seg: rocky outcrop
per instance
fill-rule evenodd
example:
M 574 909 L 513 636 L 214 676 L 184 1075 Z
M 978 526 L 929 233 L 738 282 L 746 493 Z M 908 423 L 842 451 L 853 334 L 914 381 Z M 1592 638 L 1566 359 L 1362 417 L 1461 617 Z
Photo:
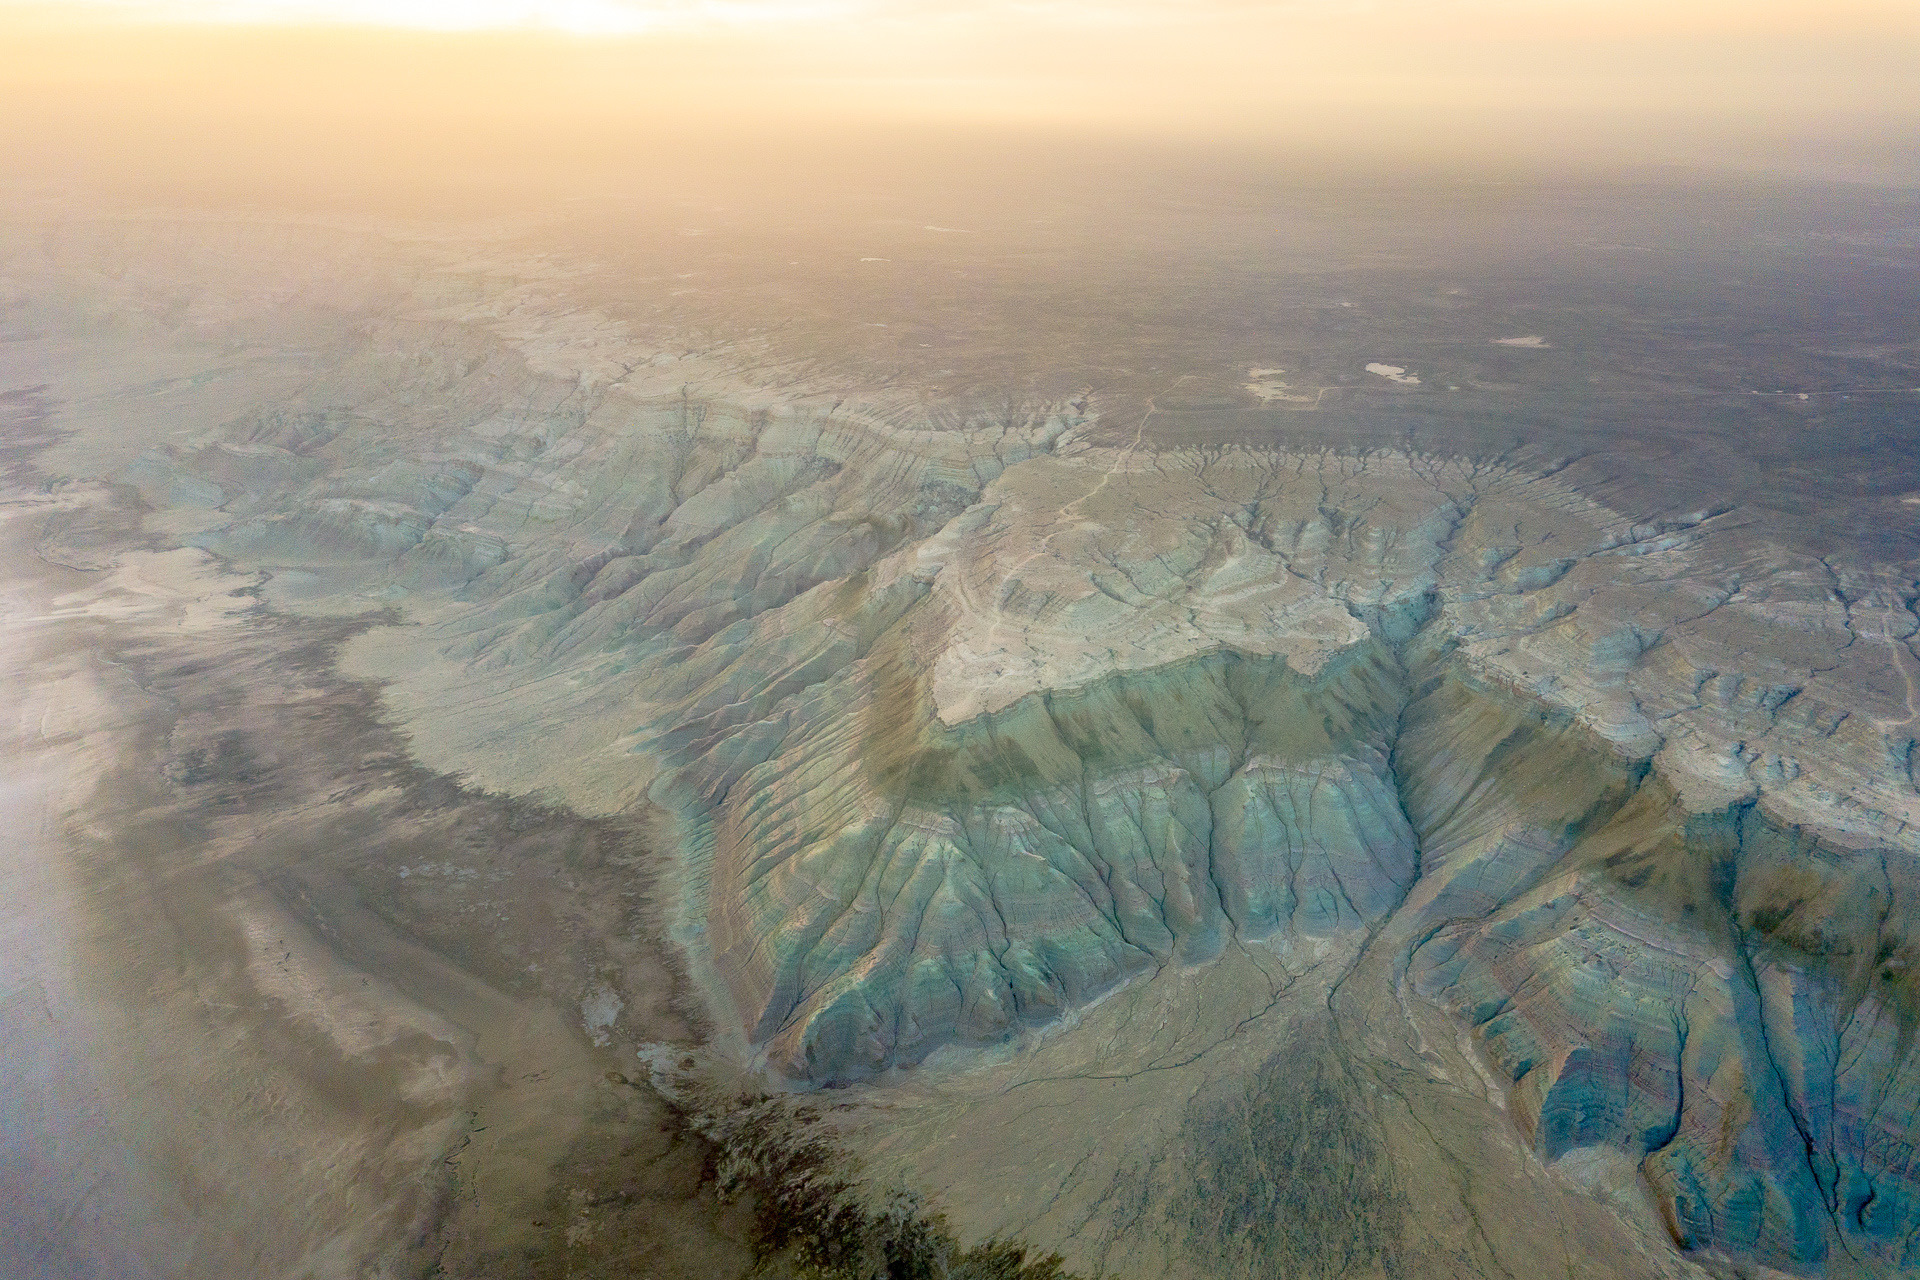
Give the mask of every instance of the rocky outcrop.
M 1580 494 L 1555 469 L 1413 456 L 1085 447 L 1077 414 L 1055 407 L 935 429 L 828 400 L 682 382 L 559 378 L 496 338 L 387 331 L 291 408 L 247 416 L 139 456 L 122 478 L 197 528 L 199 544 L 274 572 L 274 599 L 325 609 L 405 602 L 418 622 L 393 698 L 434 701 L 435 748 L 487 759 L 488 779 L 616 808 L 646 791 L 677 818 L 683 853 L 679 937 L 743 1054 L 795 1082 L 842 1084 L 1054 1023 L 1124 986 L 1255 950 L 1331 957 L 1324 1000 L 1339 1015 L 1357 979 L 1448 1010 L 1542 1162 L 1601 1152 L 1632 1162 L 1679 1246 L 1799 1270 L 1853 1263 L 1887 1272 L 1920 1265 L 1913 917 L 1916 887 L 1914 582 L 1889 570 L 1811 559 L 1752 537 L 1735 511 L 1635 522 Z
M 1912 882 L 1889 849 L 1841 848 L 1747 800 L 1707 813 L 1690 812 L 1662 777 L 1547 727 L 1532 707 L 1489 712 L 1512 697 L 1471 691 L 1455 676 L 1439 680 L 1410 707 L 1402 741 L 1408 754 L 1445 743 L 1473 780 L 1463 793 L 1425 779 L 1407 792 L 1426 861 L 1423 891 L 1406 909 L 1400 955 L 1418 992 L 1440 1001 L 1467 1024 L 1543 1160 L 1598 1146 L 1623 1152 L 1638 1164 L 1682 1248 L 1718 1250 L 1792 1270 L 1850 1259 L 1913 1266 L 1915 1188 L 1905 1155 L 1920 1081 L 1911 1062 L 1908 962 Z

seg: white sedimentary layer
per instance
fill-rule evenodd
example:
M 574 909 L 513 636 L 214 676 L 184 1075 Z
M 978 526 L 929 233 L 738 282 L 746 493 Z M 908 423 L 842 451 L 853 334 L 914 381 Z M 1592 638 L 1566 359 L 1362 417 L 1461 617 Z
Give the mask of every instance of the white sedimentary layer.
M 1808 1266 L 1840 1243 L 1906 1267 L 1920 1222 L 1911 1041 L 1920 801 L 1915 785 L 1916 589 L 1909 569 L 1825 560 L 1759 538 L 1737 509 L 1633 520 L 1578 492 L 1550 469 L 1408 455 L 1134 446 L 1053 452 L 1088 424 L 1061 406 L 935 424 L 902 400 L 863 402 L 751 384 L 724 360 L 638 350 L 616 322 L 558 305 L 536 274 L 430 316 L 400 320 L 284 401 L 130 449 L 115 471 L 206 547 L 274 574 L 268 597 L 301 608 L 408 610 L 359 652 L 429 764 L 597 810 L 654 802 L 672 812 L 680 841 L 679 938 L 740 1053 L 793 1079 L 845 1082 L 1058 1022 L 1122 987 L 1230 958 L 1327 953 L 1408 1009 L 1422 996 L 1470 1029 L 1471 1058 L 1547 1160 L 1603 1145 L 1638 1160 L 1677 1238 L 1782 1266 Z

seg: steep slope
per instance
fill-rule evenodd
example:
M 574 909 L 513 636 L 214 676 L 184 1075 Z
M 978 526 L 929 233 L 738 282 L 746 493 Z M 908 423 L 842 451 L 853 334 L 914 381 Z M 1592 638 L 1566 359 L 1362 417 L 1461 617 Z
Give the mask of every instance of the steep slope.
M 1082 412 L 1060 405 L 935 427 L 874 405 L 751 387 L 720 362 L 564 361 L 551 340 L 592 317 L 523 314 L 398 320 L 333 354 L 296 395 L 149 446 L 116 472 L 197 544 L 273 575 L 267 594 L 284 607 L 337 611 L 402 604 L 412 624 L 368 639 L 357 661 L 392 680 L 388 701 L 429 763 L 601 812 L 658 803 L 675 821 L 683 866 L 677 933 L 736 1057 L 800 1085 L 873 1081 L 876 1099 L 914 1073 L 1081 1054 L 1076 1036 L 1099 1024 L 1113 1062 L 1156 1072 L 1206 1063 L 1208 1088 L 1141 1099 L 1140 1130 L 1213 1134 L 1169 1167 L 1112 1165 L 1086 1203 L 1136 1185 L 1142 1227 L 1029 1224 L 1126 1271 L 1217 1271 L 1234 1224 L 1191 1196 L 1272 1158 L 1218 1135 L 1298 1131 L 1274 1100 L 1297 1074 L 1342 1114 L 1373 1116 L 1391 1063 L 1407 1090 L 1484 1081 L 1536 1161 L 1649 1201 L 1681 1250 L 1793 1269 L 1894 1273 L 1920 1264 L 1914 1066 L 1915 582 L 1895 569 L 1814 560 L 1758 539 L 1734 510 L 1636 522 L 1580 494 L 1555 466 L 1374 453 L 1086 446 Z M 1386 1274 L 1416 1254 L 1437 1274 L 1451 1255 L 1384 1211 L 1271 1241 L 1274 1266 L 1351 1249 L 1352 1267 Z M 1396 1204 L 1407 1190 L 1376 1179 L 1412 1121 L 1329 1130 L 1358 1182 L 1312 1195 Z M 1001 1115 L 985 1095 L 939 1112 L 949 1120 Z M 1190 997 L 1196 1050 L 1174 1032 Z

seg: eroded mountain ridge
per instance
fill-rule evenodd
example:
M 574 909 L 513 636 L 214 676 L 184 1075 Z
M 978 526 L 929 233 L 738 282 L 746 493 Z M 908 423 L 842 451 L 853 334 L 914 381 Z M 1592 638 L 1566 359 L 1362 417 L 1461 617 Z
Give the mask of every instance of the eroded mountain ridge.
M 554 355 L 538 318 L 387 329 L 288 402 L 148 451 L 120 474 L 202 547 L 273 573 L 272 598 L 299 609 L 405 603 L 416 625 L 385 632 L 368 654 L 424 756 L 482 779 L 604 810 L 650 799 L 673 813 L 681 841 L 680 941 L 739 1051 L 792 1080 L 841 1083 L 1059 1022 L 1123 985 L 1209 963 L 1229 945 L 1312 959 L 1330 1009 L 1358 977 L 1449 1011 L 1542 1160 L 1603 1148 L 1633 1160 L 1678 1244 L 1798 1270 L 1843 1261 L 1899 1270 L 1920 1260 L 1911 966 L 1916 856 L 1914 583 L 1890 570 L 1812 558 L 1752 535 L 1737 509 L 1634 522 L 1585 497 L 1556 462 L 1188 447 L 1139 431 L 1130 445 L 1091 445 L 1086 415 L 1062 405 L 935 429 L 855 404 L 749 387 L 699 363 L 585 371 Z M 1437 1065 L 1409 1015 L 1400 1037 Z

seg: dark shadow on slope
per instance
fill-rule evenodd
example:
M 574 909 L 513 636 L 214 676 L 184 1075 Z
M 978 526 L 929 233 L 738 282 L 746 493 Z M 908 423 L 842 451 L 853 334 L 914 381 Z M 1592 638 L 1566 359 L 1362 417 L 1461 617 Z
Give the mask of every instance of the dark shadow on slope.
M 1235 1098 L 1197 1100 L 1188 1107 L 1181 1138 L 1191 1155 L 1184 1182 L 1170 1205 L 1169 1218 L 1191 1255 L 1223 1275 L 1318 1277 L 1399 1273 L 1394 1259 L 1405 1207 L 1377 1121 L 1329 1025 L 1311 1024 L 1298 1028 Z

